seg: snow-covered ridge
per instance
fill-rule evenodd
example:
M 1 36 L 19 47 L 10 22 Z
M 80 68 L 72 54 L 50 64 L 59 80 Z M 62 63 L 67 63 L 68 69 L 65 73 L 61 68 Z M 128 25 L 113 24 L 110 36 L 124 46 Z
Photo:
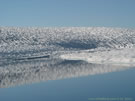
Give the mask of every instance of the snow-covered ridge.
M 86 49 L 100 47 L 122 47 L 131 46 L 135 44 L 135 30 L 129 29 L 111 28 L 100 28 L 82 27 L 56 28 L 26 28 L 8 27 L 0 27 L 0 47 L 1 45 L 0 51 L 11 51 L 15 50 L 15 51 L 31 49 L 38 48 L 43 48 L 48 46 L 50 48 L 49 46 L 58 46 L 62 47 L 63 46 L 65 48 L 79 48 L 79 44 L 80 45 L 84 46 L 82 48 Z M 69 45 L 70 43 L 76 45 Z M 86 44 L 87 46 L 84 45 Z
M 133 48 L 135 44 L 135 30 L 133 29 L 114 28 L 96 27 L 70 27 L 50 28 L 46 28 L 48 27 L 42 28 L 32 28 L 28 27 L 24 28 L 18 27 L 0 27 L 0 58 L 9 58 L 24 57 L 39 56 L 43 56 L 47 54 L 52 54 L 53 52 L 58 53 L 56 52 L 75 51 L 86 50 L 93 49 L 97 49 L 104 48 L 105 50 L 108 48 L 118 49 L 123 48 Z

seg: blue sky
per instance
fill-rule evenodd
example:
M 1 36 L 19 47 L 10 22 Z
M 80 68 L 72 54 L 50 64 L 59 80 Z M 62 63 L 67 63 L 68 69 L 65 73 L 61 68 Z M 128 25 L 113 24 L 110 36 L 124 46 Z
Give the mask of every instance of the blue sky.
M 122 27 L 135 28 L 135 0 L 0 0 L 0 26 L 38 26 L 53 27 L 58 26 L 56 27 L 67 26 L 84 26 L 89 27 L 87 26 L 91 26 L 118 27 Z

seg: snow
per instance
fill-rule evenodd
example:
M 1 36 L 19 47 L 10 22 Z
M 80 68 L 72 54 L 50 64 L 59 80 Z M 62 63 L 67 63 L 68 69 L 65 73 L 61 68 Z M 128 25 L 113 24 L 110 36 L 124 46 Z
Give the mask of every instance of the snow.
M 121 47 L 133 47 L 131 46 L 135 44 L 135 30 L 131 29 L 112 28 L 88 27 L 73 27 L 69 28 L 64 27 L 60 28 L 28 28 L 8 27 L 0 27 L 1 32 L 0 35 L 0 52 L 8 52 L 17 51 L 32 50 L 36 50 L 38 47 L 38 50 L 46 48 L 54 51 L 55 50 L 63 50 L 62 47 L 65 48 L 65 47 L 61 45 L 69 45 L 68 49 L 69 48 L 75 48 L 71 46 L 68 44 L 73 43 L 79 45 L 89 45 L 86 47 L 82 47 L 85 49 L 93 48 L 90 46 L 94 46 L 95 48 L 100 47 L 118 48 Z
M 0 27 L 0 59 L 18 58 L 37 57 L 46 55 L 50 55 L 54 57 L 56 53 L 58 57 L 59 57 L 63 59 L 76 59 L 83 60 L 89 62 L 104 62 L 102 63 L 111 62 L 134 63 L 134 59 L 135 35 L 135 30 L 133 29 L 116 28 L 96 27 L 61 27 L 57 28 L 57 27 L 52 28 L 42 27 L 44 28 L 28 27 Z M 95 53 L 87 52 L 85 51 L 87 50 L 91 51 L 92 49 Z M 72 54 L 67 54 L 67 53 L 71 53 Z M 109 49 L 110 51 L 107 50 Z
M 99 50 L 92 53 L 88 51 L 82 51 L 78 53 L 79 52 L 75 52 L 68 54 L 63 54 L 59 56 L 63 59 L 70 60 L 81 60 L 86 61 L 90 63 L 101 63 L 99 64 L 104 63 L 119 64 L 124 64 L 135 65 L 135 48 L 124 48 L 126 49 L 114 50 L 114 49 L 107 51 L 109 50 L 99 51 Z

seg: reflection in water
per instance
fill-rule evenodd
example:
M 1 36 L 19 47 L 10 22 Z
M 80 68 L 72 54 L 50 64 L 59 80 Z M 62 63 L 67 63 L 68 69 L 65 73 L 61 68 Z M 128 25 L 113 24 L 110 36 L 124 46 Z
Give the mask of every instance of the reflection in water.
M 70 60 L 52 59 L 38 59 L 40 60 L 19 61 L 15 61 L 9 64 L 4 64 L 4 65 L 0 67 L 0 88 L 4 88 L 13 86 L 26 84 L 31 83 L 39 82 L 43 81 L 52 80 L 62 79 L 76 77 L 91 75 L 99 74 L 116 71 L 121 70 L 123 70 L 129 68 L 128 66 L 112 65 L 108 64 L 93 64 L 78 60 Z

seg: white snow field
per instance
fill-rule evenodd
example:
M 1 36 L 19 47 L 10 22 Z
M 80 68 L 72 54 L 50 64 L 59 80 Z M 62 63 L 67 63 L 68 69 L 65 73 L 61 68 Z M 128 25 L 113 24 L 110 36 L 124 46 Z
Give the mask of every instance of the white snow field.
M 98 74 L 105 73 L 122 70 L 135 67 L 135 29 L 116 28 L 96 27 L 56 27 L 50 28 L 44 27 L 40 28 L 32 27 L 0 27 L 0 88 L 7 87 L 24 84 L 43 81 L 50 80 L 62 79 L 66 78 L 82 76 Z
M 59 57 L 63 59 L 72 60 L 82 60 L 93 63 L 131 63 L 135 63 L 135 30 L 133 29 L 112 28 L 98 27 L 73 27 L 51 28 L 32 28 L 6 27 L 0 27 L 0 60 L 15 59 L 26 59 L 45 56 L 55 57 Z

